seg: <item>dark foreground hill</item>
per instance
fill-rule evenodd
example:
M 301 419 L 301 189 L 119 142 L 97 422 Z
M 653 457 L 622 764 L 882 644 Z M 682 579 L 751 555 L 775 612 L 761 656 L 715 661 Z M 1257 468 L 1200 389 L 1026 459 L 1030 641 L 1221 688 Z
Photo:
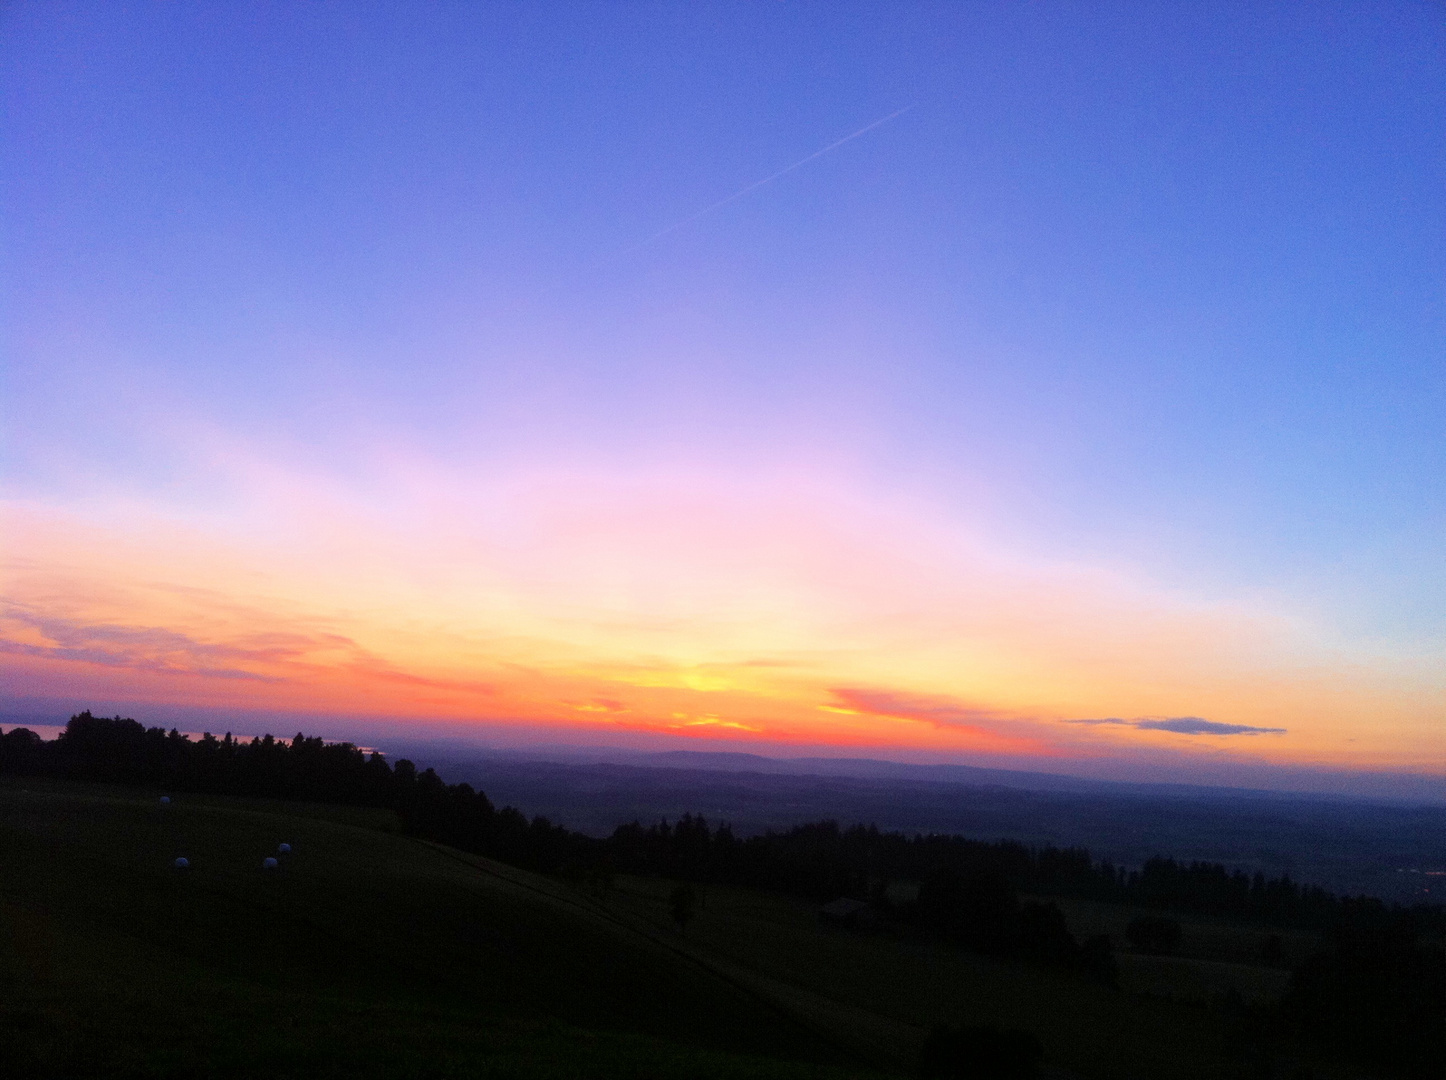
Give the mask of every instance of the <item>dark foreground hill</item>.
M 146 1077 L 737 1076 L 820 1077 L 847 1075 L 851 1056 L 775 1007 L 564 886 L 398 835 L 390 811 L 180 797 L 167 806 L 151 794 L 33 779 L 5 781 L 0 790 L 0 1074 L 18 1077 Z
M 1446 963 L 1439 906 L 1398 907 L 1208 863 L 1155 858 L 1132 870 L 1079 850 L 896 832 L 826 821 L 745 837 L 693 815 L 593 838 L 495 804 L 471 786 L 321 739 L 200 740 L 82 712 L 49 744 L 20 729 L 0 740 L 0 1066 L 29 1075 L 588 1076 L 825 1075 L 867 1069 L 955 1077 L 1036 1075 L 1035 1069 L 984 1067 L 998 1053 L 1045 1061 L 1045 1074 L 1128 1078 L 1363 1075 L 1360 1066 L 1435 1080 L 1446 1057 Z
M 31 1077 L 833 1077 L 912 1074 L 929 1030 L 942 1023 L 985 1024 L 1028 1033 L 1043 1046 L 1045 1077 L 1222 1078 L 1279 1074 L 1325 1078 L 1367 1075 L 1306 1044 L 1260 1030 L 1249 1003 L 1279 996 L 1286 973 L 1250 960 L 1259 934 L 1206 920 L 1186 924 L 1179 956 L 1121 955 L 1121 983 L 1115 988 L 1069 970 L 981 955 L 902 928 L 862 932 L 820 923 L 814 904 L 798 897 L 722 886 L 704 887 L 685 933 L 672 921 L 670 881 L 621 875 L 612 882 L 571 885 L 402 835 L 391 811 L 208 795 L 177 796 L 166 805 L 153 792 L 41 778 L 6 778 L 0 789 L 0 1074 Z M 1073 905 L 1070 920 L 1115 931 L 1130 911 Z

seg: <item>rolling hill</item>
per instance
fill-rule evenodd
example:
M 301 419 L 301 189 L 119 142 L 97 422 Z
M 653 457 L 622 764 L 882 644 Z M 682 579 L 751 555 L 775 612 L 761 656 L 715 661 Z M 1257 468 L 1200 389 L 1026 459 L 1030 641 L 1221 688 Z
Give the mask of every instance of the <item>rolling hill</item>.
M 0 787 L 4 992 L 0 1063 L 15 1076 L 622 1076 L 651 1075 L 822 1077 L 846 1074 L 847 1053 L 685 955 L 627 926 L 565 886 L 399 836 L 388 812 L 181 796 L 165 807 L 150 793 L 31 780 Z M 261 865 L 284 841 L 293 848 L 273 871 Z
M 1122 955 L 1118 990 L 1071 972 L 971 954 L 906 930 L 862 934 L 820 924 L 814 905 L 793 896 L 711 886 L 684 934 L 669 917 L 669 882 L 653 878 L 563 882 L 402 835 L 390 810 L 181 794 L 166 806 L 154 792 L 68 781 L 6 778 L 0 786 L 0 1067 L 7 1075 L 42 1077 L 776 1077 L 781 1080 L 911 1074 L 930 1027 L 942 1023 L 987 1024 L 1033 1032 L 1045 1050 L 1045 1077 L 1222 1078 L 1256 1076 L 1266 1060 L 1322 1078 L 1360 1075 L 1297 1046 L 1251 1033 L 1248 1014 L 1219 1005 L 1222 992 L 1266 1000 L 1280 991 L 1284 973 L 1250 962 L 1257 931 L 1187 922 L 1183 955 L 1166 959 Z M 1119 931 L 1127 910 L 1074 905 L 1068 913 L 1075 929 Z

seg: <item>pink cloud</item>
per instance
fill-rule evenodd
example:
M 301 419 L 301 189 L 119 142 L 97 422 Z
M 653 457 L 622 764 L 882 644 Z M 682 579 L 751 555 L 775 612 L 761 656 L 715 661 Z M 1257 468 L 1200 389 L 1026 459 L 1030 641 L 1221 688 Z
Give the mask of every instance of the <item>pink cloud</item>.
M 935 695 L 902 694 L 884 690 L 841 687 L 829 691 L 844 708 L 857 712 L 880 716 L 923 721 L 942 727 L 985 727 L 1006 718 L 998 711 L 965 704 L 953 698 Z
M 830 688 L 838 709 L 873 716 L 922 722 L 943 730 L 969 736 L 980 750 L 1046 753 L 1049 747 L 1035 734 L 1021 731 L 1021 721 L 997 710 L 970 704 L 948 696 L 905 693 L 876 689 L 852 687 Z

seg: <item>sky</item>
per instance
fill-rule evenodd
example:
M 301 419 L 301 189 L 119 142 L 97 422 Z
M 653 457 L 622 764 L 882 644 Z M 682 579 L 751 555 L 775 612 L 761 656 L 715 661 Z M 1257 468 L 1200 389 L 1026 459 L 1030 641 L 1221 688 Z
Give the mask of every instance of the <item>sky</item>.
M 957 761 L 1157 779 L 1298 770 L 1446 775 L 1446 18 L 1437 3 L 244 4 L 8 3 L 0 16 L 0 713 L 62 716 L 84 708 L 146 720 L 284 729 L 297 716 L 345 730 L 511 742 L 677 746 Z

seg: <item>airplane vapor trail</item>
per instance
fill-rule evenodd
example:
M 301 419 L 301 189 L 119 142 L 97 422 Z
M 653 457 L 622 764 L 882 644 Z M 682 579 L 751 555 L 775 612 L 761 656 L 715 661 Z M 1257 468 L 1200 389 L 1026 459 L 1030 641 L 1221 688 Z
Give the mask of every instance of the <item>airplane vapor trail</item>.
M 911 104 L 875 121 L 807 156 L 674 223 L 621 251 L 619 255 L 631 253 L 673 232 L 777 179 L 826 154 L 911 110 L 915 105 Z

